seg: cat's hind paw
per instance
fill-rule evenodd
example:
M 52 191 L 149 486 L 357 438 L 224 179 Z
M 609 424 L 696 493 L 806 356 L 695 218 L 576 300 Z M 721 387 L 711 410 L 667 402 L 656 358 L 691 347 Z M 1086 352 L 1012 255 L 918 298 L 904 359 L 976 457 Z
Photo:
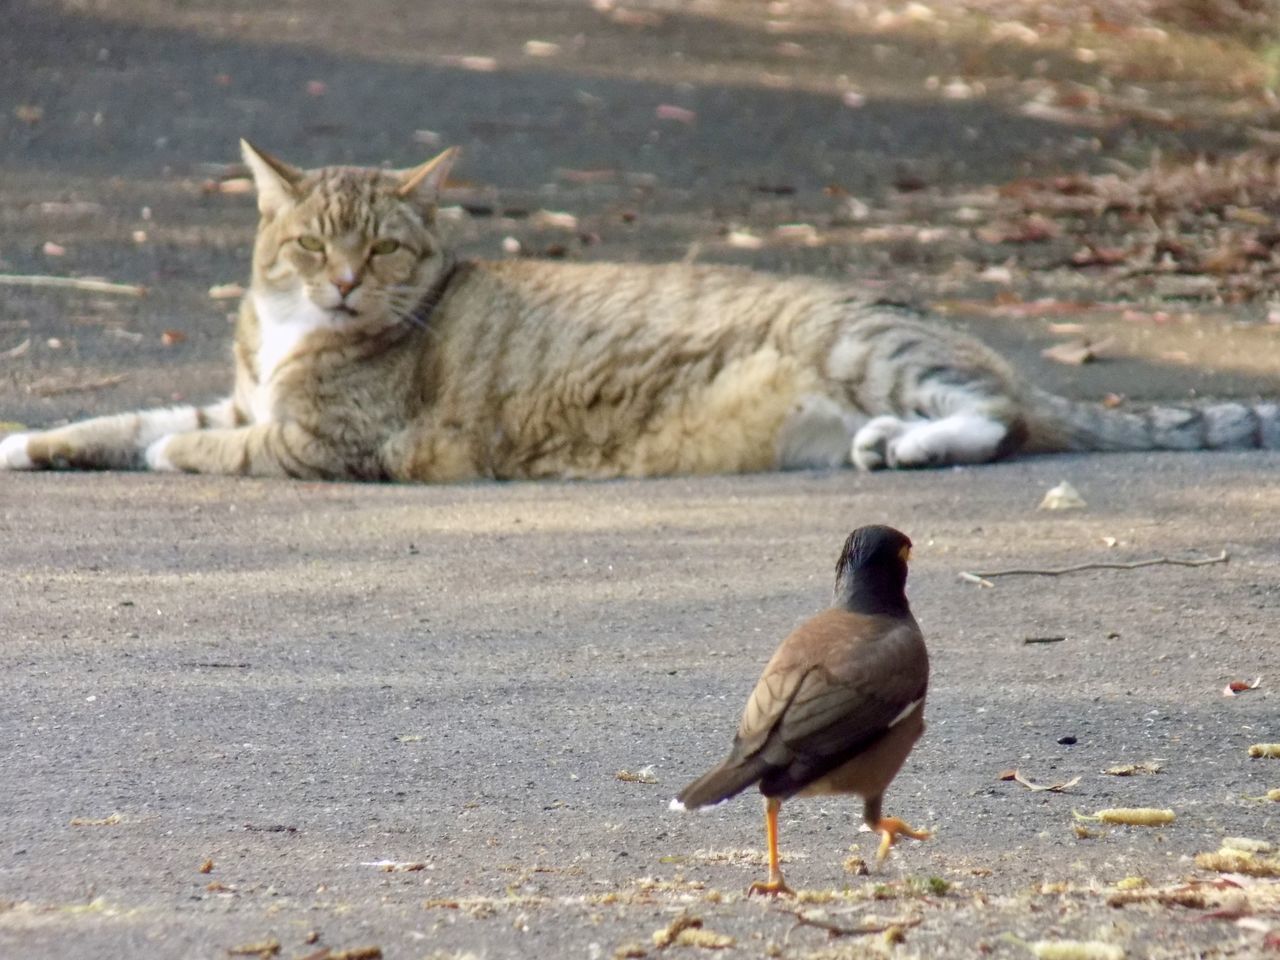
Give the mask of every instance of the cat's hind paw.
M 167 434 L 152 442 L 146 449 L 144 457 L 148 469 L 155 472 L 178 472 L 178 469 L 169 458 L 166 452 L 168 445 L 176 435 L 172 434 Z
M 0 470 L 33 470 L 35 465 L 28 452 L 29 433 L 15 433 L 0 439 Z

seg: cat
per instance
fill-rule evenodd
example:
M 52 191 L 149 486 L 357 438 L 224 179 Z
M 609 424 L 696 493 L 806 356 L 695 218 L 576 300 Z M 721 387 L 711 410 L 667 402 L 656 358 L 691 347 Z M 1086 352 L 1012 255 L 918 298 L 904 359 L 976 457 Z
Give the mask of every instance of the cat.
M 851 466 L 864 470 L 982 463 L 1020 451 L 1197 449 L 1280 446 L 1280 406 L 1268 403 L 1120 411 L 1049 395 L 1030 385 L 982 343 L 898 305 L 878 301 L 853 287 L 808 277 L 776 277 L 724 266 L 457 260 L 435 226 L 438 197 L 457 152 L 455 148 L 404 172 L 336 166 L 303 171 L 241 141 L 260 209 L 250 288 L 241 304 L 234 342 L 234 393 L 212 405 L 136 411 L 0 440 L 0 468 L 138 469 L 358 481 L 455 482 L 481 479 L 642 477 Z

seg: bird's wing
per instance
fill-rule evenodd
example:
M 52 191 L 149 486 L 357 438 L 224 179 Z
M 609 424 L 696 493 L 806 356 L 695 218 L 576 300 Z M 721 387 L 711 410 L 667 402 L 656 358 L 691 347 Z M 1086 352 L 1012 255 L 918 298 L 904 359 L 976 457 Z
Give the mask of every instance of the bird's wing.
M 736 753 L 743 757 L 758 754 L 772 767 L 787 767 L 798 761 L 806 768 L 824 772 L 851 758 L 911 710 L 924 695 L 929 668 L 923 640 L 913 619 L 867 617 L 830 610 L 799 627 L 780 647 L 751 696 L 739 727 Z

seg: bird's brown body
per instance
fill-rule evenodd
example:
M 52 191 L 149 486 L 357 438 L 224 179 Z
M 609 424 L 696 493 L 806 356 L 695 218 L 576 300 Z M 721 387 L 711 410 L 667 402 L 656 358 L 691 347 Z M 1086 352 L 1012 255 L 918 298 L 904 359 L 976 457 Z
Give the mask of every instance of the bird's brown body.
M 904 590 L 909 539 L 888 527 L 862 528 L 850 536 L 837 568 L 836 605 L 798 626 L 772 656 L 746 705 L 727 760 L 682 790 L 674 803 L 689 809 L 720 803 L 756 783 L 767 800 L 771 880 L 752 889 L 773 893 L 786 891 L 776 860 L 776 815 L 782 801 L 794 796 L 853 794 L 863 798 L 865 822 L 885 836 L 879 852 L 882 858 L 898 834 L 924 838 L 897 819 L 881 817 L 881 798 L 924 730 L 924 704 L 928 681 L 928 655 L 921 632 L 907 605 Z

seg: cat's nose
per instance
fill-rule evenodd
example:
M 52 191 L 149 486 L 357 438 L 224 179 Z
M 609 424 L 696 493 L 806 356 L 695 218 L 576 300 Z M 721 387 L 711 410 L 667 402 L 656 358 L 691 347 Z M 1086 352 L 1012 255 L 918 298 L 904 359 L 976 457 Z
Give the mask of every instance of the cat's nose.
M 334 285 L 341 297 L 345 298 L 358 285 L 358 280 L 353 277 L 348 278 L 340 278 L 333 281 Z

